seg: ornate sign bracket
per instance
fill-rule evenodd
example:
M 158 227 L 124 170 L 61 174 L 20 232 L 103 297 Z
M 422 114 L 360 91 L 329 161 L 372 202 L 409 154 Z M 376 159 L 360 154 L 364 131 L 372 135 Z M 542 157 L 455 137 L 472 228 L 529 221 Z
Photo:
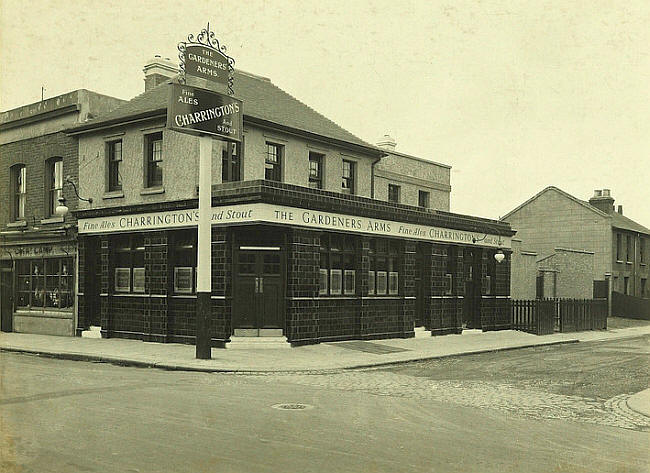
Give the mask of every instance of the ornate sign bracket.
M 179 67 L 180 78 L 179 80 L 182 84 L 186 84 L 186 53 L 188 48 L 195 47 L 207 48 L 215 52 L 226 60 L 228 65 L 228 74 L 227 87 L 229 95 L 234 95 L 234 91 L 233 87 L 234 81 L 233 77 L 235 60 L 226 54 L 226 47 L 220 44 L 213 31 L 210 31 L 209 21 L 205 29 L 204 27 L 196 37 L 192 34 L 188 35 L 187 41 L 178 42 L 179 60 L 180 60 Z

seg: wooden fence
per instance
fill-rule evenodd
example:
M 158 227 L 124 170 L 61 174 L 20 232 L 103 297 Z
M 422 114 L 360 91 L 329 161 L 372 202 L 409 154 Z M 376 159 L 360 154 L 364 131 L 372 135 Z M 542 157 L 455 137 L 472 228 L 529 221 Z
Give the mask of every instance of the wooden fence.
M 650 299 L 637 297 L 623 294 L 618 292 L 612 292 L 612 316 L 637 319 L 650 320 Z
M 574 299 L 537 299 L 535 300 L 511 300 L 511 314 L 512 326 L 513 330 L 519 330 L 538 335 L 552 334 L 556 331 L 563 332 L 570 332 L 588 330 L 606 329 L 607 323 L 607 299 L 584 300 Z

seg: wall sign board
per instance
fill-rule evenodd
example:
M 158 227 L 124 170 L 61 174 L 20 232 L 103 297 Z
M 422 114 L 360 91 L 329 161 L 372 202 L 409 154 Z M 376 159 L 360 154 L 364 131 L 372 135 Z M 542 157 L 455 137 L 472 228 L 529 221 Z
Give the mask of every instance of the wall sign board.
M 393 237 L 429 241 L 465 244 L 505 249 L 511 247 L 511 237 L 438 227 L 378 219 L 262 203 L 253 203 L 216 207 L 212 208 L 211 221 L 213 225 L 227 225 L 257 223 L 268 223 L 370 235 L 381 237 Z M 198 210 L 194 209 L 78 219 L 79 234 L 95 234 L 119 232 L 170 229 L 196 226 L 198 221 Z M 473 239 L 482 240 L 473 243 Z

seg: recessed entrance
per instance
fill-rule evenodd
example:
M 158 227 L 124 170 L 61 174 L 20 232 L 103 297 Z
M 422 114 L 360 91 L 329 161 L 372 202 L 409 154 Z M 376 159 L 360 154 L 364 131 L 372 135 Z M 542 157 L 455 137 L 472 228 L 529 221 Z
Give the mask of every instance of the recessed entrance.
M 232 320 L 234 336 L 282 336 L 285 324 L 284 315 L 284 273 L 283 254 L 280 246 L 253 244 L 237 244 L 234 253 L 234 294 L 232 312 Z

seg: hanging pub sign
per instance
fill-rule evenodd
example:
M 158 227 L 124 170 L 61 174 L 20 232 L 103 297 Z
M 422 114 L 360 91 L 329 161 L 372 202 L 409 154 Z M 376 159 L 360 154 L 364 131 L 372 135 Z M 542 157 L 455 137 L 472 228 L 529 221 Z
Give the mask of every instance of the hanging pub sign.
M 208 134 L 217 136 L 229 141 L 241 141 L 243 125 L 243 107 L 241 101 L 230 96 L 200 88 L 174 83 L 171 88 L 171 96 L 167 114 L 167 127 L 182 132 L 193 134 Z
M 226 47 L 220 45 L 218 40 L 208 25 L 196 36 L 189 34 L 187 40 L 178 44 L 181 78 L 185 83 L 187 77 L 194 77 L 207 80 L 212 83 L 224 85 L 230 95 L 234 94 L 233 85 L 234 59 L 226 54 Z

